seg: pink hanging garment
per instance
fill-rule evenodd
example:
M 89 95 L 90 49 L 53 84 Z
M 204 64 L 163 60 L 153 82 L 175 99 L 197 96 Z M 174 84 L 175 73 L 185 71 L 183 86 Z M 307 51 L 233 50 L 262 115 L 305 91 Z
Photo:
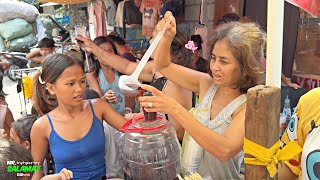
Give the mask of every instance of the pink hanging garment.
M 104 2 L 101 0 L 97 0 L 94 5 L 94 13 L 96 17 L 96 33 L 97 37 L 99 36 L 103 36 L 107 35 L 106 26 L 106 21 L 105 16 L 106 10 Z
M 93 2 L 88 2 L 88 8 L 89 24 L 89 33 L 90 37 L 92 40 L 96 38 L 96 18 L 94 14 L 94 7 Z
M 199 20 L 199 24 L 204 25 L 208 23 L 208 12 L 207 8 L 208 4 L 207 4 L 206 0 L 201 0 L 200 11 Z

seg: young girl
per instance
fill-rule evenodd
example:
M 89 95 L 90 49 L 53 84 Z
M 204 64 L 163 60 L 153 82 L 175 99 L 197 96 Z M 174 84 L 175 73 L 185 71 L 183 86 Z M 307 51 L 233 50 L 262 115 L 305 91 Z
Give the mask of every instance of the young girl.
M 60 172 L 64 167 L 72 171 L 74 175 L 74 179 L 99 179 L 105 176 L 106 172 L 104 156 L 105 146 L 105 139 L 103 130 L 102 119 L 108 121 L 106 122 L 118 130 L 126 121 L 124 117 L 119 114 L 106 102 L 100 99 L 88 100 L 82 100 L 86 85 L 82 62 L 75 58 L 61 54 L 54 54 L 47 57 L 42 66 L 42 72 L 34 84 L 34 104 L 37 111 L 43 115 L 34 123 L 31 133 L 32 146 L 31 151 L 35 162 L 43 163 L 44 158 L 49 146 L 56 166 L 56 172 Z M 40 171 L 33 175 L 33 180 L 40 179 L 43 175 Z M 52 104 L 51 108 L 47 103 Z

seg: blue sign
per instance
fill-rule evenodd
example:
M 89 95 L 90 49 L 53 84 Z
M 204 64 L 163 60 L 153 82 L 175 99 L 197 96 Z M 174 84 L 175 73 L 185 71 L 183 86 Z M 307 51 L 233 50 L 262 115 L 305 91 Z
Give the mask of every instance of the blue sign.
M 69 24 L 70 22 L 70 16 L 63 16 L 59 18 L 55 18 L 56 22 L 63 26 Z

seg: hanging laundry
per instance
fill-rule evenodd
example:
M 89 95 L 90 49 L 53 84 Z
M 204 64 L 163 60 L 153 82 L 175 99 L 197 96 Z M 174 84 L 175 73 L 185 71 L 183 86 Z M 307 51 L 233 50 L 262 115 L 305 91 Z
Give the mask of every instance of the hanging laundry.
M 118 3 L 118 7 L 117 8 L 115 20 L 116 22 L 116 26 L 122 28 L 123 28 L 123 12 L 124 2 L 126 1 L 122 1 Z
M 151 37 L 154 29 L 156 25 L 160 18 L 160 12 L 162 3 L 161 0 L 143 0 L 140 9 L 143 15 L 142 22 L 142 32 L 145 37 Z
M 142 16 L 141 12 L 140 12 L 138 7 L 131 1 L 126 1 L 124 4 L 123 10 L 124 16 L 123 14 L 124 18 L 125 24 L 132 25 L 141 25 L 142 23 Z
M 95 39 L 96 37 L 96 18 L 94 14 L 94 4 L 91 0 L 91 2 L 88 2 L 88 11 L 89 21 L 88 19 L 89 23 L 89 33 L 91 40 Z
M 105 18 L 106 8 L 104 2 L 101 0 L 96 0 L 94 4 L 94 13 L 96 17 L 96 35 L 99 36 L 105 36 L 107 31 L 106 30 L 106 22 Z
M 115 0 L 105 0 L 104 2 L 106 7 L 106 11 L 107 23 L 109 26 L 116 26 L 116 15 L 117 7 L 115 2 L 113 1 Z
M 201 0 L 200 11 L 200 13 L 199 24 L 204 25 L 208 23 L 208 12 L 207 7 L 208 5 L 206 1 L 208 0 Z

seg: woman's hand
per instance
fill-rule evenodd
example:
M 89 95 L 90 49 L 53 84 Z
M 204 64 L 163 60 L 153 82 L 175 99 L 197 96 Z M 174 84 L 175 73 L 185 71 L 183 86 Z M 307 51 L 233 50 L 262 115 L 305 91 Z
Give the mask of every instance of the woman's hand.
M 164 34 L 163 39 L 172 41 L 174 37 L 176 34 L 176 22 L 174 17 L 170 11 L 167 11 L 163 19 L 159 21 L 154 32 L 155 34 L 154 38 L 164 27 L 166 22 L 170 22 L 169 23 L 166 27 L 166 30 Z
M 114 103 L 113 104 L 117 103 L 117 99 L 113 90 L 111 90 L 111 89 L 107 91 L 104 96 L 106 100 L 110 103 Z
M 163 68 L 168 66 L 171 62 L 171 54 L 170 56 L 171 48 L 171 44 L 176 34 L 176 24 L 175 19 L 170 11 L 167 11 L 163 19 L 159 21 L 154 31 L 153 32 L 153 37 L 150 41 L 150 43 L 153 43 L 153 41 L 156 36 L 159 32 L 163 30 L 163 29 L 166 24 L 166 30 L 157 47 L 155 51 L 152 56 L 156 65 L 156 69 L 160 71 Z M 167 25 L 166 22 L 170 22 Z
M 301 88 L 298 84 L 290 82 L 289 81 L 288 86 L 293 88 L 296 89 Z
M 67 180 L 73 178 L 73 174 L 72 171 L 68 170 L 65 168 L 63 168 L 58 175 L 59 175 L 59 180 Z
M 0 138 L 8 138 L 8 134 L 6 133 L 5 129 L 0 129 Z
M 79 36 L 79 35 L 74 38 L 79 41 L 78 42 L 78 43 L 80 47 L 85 49 L 85 51 L 91 53 L 93 48 L 98 46 L 87 36 L 86 37 L 82 36 Z
M 160 112 L 166 114 L 173 114 L 179 110 L 181 108 L 183 108 L 179 103 L 172 98 L 168 96 L 167 96 L 160 91 L 153 87 L 148 85 L 142 85 L 141 88 L 149 91 L 153 93 L 153 96 L 145 96 L 139 97 L 139 100 L 141 105 L 147 113 L 148 112 Z
M 73 178 L 73 174 L 72 171 L 68 170 L 65 168 L 64 168 L 59 172 L 61 173 L 57 174 L 47 175 L 40 179 L 43 180 L 68 180 L 72 178 Z

